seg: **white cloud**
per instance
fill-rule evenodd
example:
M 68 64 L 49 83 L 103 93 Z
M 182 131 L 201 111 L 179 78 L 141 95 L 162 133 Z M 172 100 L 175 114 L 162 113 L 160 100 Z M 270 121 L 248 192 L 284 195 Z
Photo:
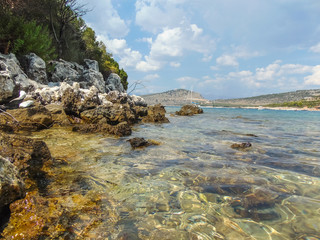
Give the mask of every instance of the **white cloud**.
M 239 64 L 236 59 L 236 57 L 229 55 L 223 55 L 221 56 L 216 59 L 216 63 L 221 66 L 230 66 L 237 67 Z
M 149 81 L 151 81 L 159 78 L 161 77 L 157 74 L 148 74 L 150 75 L 146 75 L 144 78 L 144 80 Z
M 320 41 L 319 43 L 311 47 L 310 50 L 311 51 L 315 53 L 320 53 Z
M 94 10 L 87 12 L 85 16 L 87 23 L 96 31 L 97 35 L 104 35 L 113 38 L 121 38 L 126 36 L 129 32 L 129 28 L 124 20 L 120 17 L 118 13 L 113 6 L 111 0 L 103 0 L 105 1 L 97 0 L 92 0 L 89 2 L 84 2 L 84 0 L 80 0 L 85 3 L 87 8 Z
M 182 0 L 140 0 L 136 0 L 136 24 L 144 30 L 151 32 L 155 34 L 161 30 L 166 27 L 172 28 L 176 26 L 180 23 L 184 21 L 185 17 L 185 13 L 180 5 L 186 1 Z
M 306 86 L 307 85 L 320 85 L 320 65 L 316 65 L 318 66 L 314 66 L 312 70 L 312 75 L 310 75 L 304 78 Z
M 138 51 L 133 50 L 127 46 L 126 40 L 124 39 L 109 39 L 106 37 L 98 34 L 97 38 L 99 41 L 103 41 L 107 47 L 107 51 L 117 56 L 120 60 L 119 59 L 119 64 L 121 68 L 131 67 L 135 67 L 137 63 L 141 61 L 142 57 L 141 53 Z
M 207 37 L 203 35 L 201 29 L 194 24 L 192 26 L 190 25 L 183 26 L 172 28 L 165 28 L 162 32 L 158 34 L 154 40 L 148 42 L 152 42 L 149 55 L 142 61 L 137 65 L 137 70 L 144 71 L 151 71 L 158 70 L 162 67 L 168 62 L 172 62 L 172 58 L 180 57 L 184 55 L 184 52 L 191 51 L 203 54 L 208 57 L 210 51 L 214 48 L 214 41 Z
M 170 66 L 177 68 L 181 66 L 181 63 L 177 62 L 170 62 Z

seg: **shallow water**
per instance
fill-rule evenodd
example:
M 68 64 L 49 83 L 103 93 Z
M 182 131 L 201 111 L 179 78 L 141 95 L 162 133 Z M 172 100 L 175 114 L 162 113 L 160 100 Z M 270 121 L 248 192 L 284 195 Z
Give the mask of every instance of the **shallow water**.
M 204 114 L 191 117 L 173 117 L 168 115 L 177 108 L 167 108 L 169 124 L 156 125 L 150 124 L 136 126 L 132 136 L 125 138 L 115 138 L 94 134 L 81 134 L 71 132 L 67 129 L 51 129 L 34 134 L 35 138 L 44 139 L 59 164 L 50 170 L 51 181 L 47 188 L 46 197 L 63 198 L 63 206 L 69 209 L 80 203 L 75 201 L 75 194 L 90 198 L 97 195 L 102 196 L 101 209 L 109 214 L 87 215 L 88 221 L 96 222 L 86 230 L 85 237 L 93 239 L 265 239 L 279 240 L 286 239 L 320 239 L 320 112 L 306 112 L 239 109 L 205 109 Z M 142 137 L 159 141 L 161 145 L 133 151 L 126 140 L 133 137 Z M 244 151 L 231 149 L 231 143 L 251 142 L 253 147 Z M 86 211 L 81 213 L 86 220 Z

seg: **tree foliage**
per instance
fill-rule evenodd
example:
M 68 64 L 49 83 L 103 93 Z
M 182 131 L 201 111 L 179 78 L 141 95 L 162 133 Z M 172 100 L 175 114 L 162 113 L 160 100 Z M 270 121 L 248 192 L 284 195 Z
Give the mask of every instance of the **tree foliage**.
M 68 61 L 72 61 L 80 63 L 85 59 L 93 59 L 99 62 L 100 71 L 106 79 L 110 73 L 117 73 L 121 78 L 122 84 L 126 90 L 128 85 L 127 79 L 128 75 L 124 70 L 119 68 L 119 64 L 114 60 L 111 54 L 107 52 L 107 48 L 103 42 L 97 41 L 95 33 L 93 29 L 87 26 L 81 17 L 88 11 L 85 6 L 78 3 L 77 0 L 0 0 L 0 52 L 5 53 L 13 52 L 18 55 L 23 55 L 32 52 L 46 60 L 58 58 L 62 58 Z

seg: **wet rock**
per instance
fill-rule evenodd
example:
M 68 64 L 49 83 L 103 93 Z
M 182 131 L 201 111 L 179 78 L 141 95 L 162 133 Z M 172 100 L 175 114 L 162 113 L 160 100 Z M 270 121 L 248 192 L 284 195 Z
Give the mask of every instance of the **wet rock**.
M 136 137 L 136 138 L 129 139 L 128 141 L 133 149 L 140 148 L 144 148 L 149 146 L 154 145 L 154 142 L 143 139 L 145 138 L 140 138 Z
M 66 114 L 63 109 L 62 105 L 56 104 L 51 104 L 44 107 L 50 112 L 52 117 L 53 123 L 54 124 L 61 126 L 67 126 L 71 124 L 70 119 Z
M 168 120 L 165 115 L 166 113 L 165 107 L 160 104 L 159 104 L 152 106 L 148 106 L 147 109 L 147 116 L 146 116 L 142 118 L 142 122 L 147 123 L 151 123 L 149 122 L 156 123 L 169 123 L 169 120 Z
M 112 91 L 125 92 L 125 91 L 121 82 L 120 76 L 114 73 L 111 73 L 107 79 L 106 82 L 106 92 Z
M 250 142 L 245 142 L 247 143 L 242 143 L 238 144 L 240 143 L 235 143 L 231 145 L 231 148 L 239 150 L 244 150 L 249 148 L 253 146 L 252 145 Z
M 176 112 L 176 115 L 183 116 L 191 116 L 195 114 L 199 114 L 203 113 L 203 110 L 199 107 L 197 105 L 193 105 L 189 104 L 191 105 L 184 105 L 180 110 Z
M 0 157 L 0 216 L 2 211 L 1 211 L 3 207 L 13 202 L 18 199 L 24 198 L 25 196 L 25 186 L 23 181 L 16 167 L 7 159 L 1 156 Z
M 43 84 L 48 84 L 48 82 L 46 70 L 46 65 L 44 60 L 39 57 L 35 54 L 34 53 L 30 53 L 30 54 L 23 56 L 20 62 L 23 67 L 25 71 L 25 72 L 30 79 L 32 79 L 37 82 Z
M 41 106 L 34 106 L 36 107 L 23 108 L 11 110 L 8 110 L 7 113 L 11 114 L 14 118 L 14 119 L 18 121 L 19 125 L 18 124 L 18 129 L 23 130 L 39 130 L 49 128 L 52 124 L 53 122 L 51 114 L 45 107 Z
M 36 140 L 29 138 L 16 135 L 11 135 L 0 133 L 0 155 L 7 158 L 12 163 L 16 166 L 20 173 L 22 177 L 30 177 L 34 179 L 38 176 L 41 171 L 43 164 L 51 159 L 51 155 L 49 150 L 46 144 L 42 141 Z
M 102 124 L 86 124 L 80 125 L 73 127 L 72 131 L 78 132 L 89 133 L 95 133 L 99 132 L 100 133 L 104 133 L 113 135 L 121 137 L 123 136 L 127 136 L 131 135 L 132 131 L 130 124 L 129 124 L 126 122 L 122 122 L 116 125 L 111 125 L 106 123 Z

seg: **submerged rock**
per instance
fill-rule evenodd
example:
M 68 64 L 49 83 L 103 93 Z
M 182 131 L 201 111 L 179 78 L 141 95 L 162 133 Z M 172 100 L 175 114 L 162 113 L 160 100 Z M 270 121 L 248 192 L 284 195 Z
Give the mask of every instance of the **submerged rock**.
M 184 105 L 180 110 L 176 112 L 176 115 L 183 116 L 191 116 L 195 114 L 199 114 L 203 113 L 203 110 L 199 107 L 197 105 L 193 105 L 189 104 L 191 105 Z
M 252 147 L 252 144 L 249 142 L 245 142 L 247 143 L 242 143 L 238 144 L 240 143 L 235 143 L 231 145 L 231 148 L 235 149 L 242 150 Z
M 155 145 L 159 145 L 159 143 L 151 140 L 145 140 L 144 138 L 140 138 L 136 137 L 137 138 L 134 138 L 127 140 L 130 144 L 133 149 L 140 148 L 149 147 L 147 146 Z
M 16 167 L 7 159 L 1 156 L 0 157 L 0 216 L 2 211 L 1 211 L 3 207 L 13 202 L 18 199 L 25 197 L 25 185 Z

